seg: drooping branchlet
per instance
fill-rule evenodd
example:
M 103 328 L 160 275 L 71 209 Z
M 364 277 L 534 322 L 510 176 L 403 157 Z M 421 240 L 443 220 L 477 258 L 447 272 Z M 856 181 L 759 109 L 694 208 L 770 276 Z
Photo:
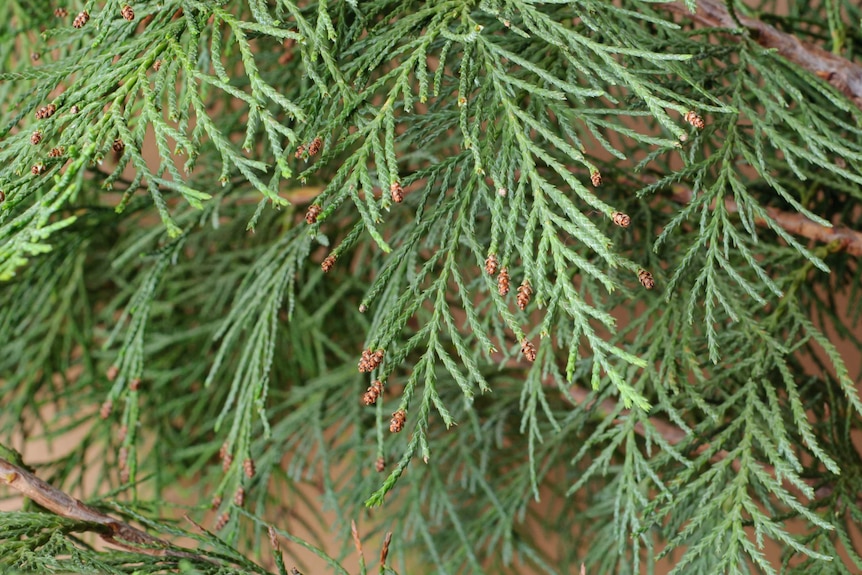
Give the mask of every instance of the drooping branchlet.
M 688 111 L 684 116 L 685 121 L 697 129 L 701 130 L 705 127 L 705 123 L 703 119 L 700 115 L 693 111 Z
M 254 460 L 250 458 L 246 458 L 243 462 L 243 468 L 245 475 L 249 478 L 253 478 L 256 472 L 256 468 L 255 465 Z
M 335 255 L 328 255 L 324 260 L 321 265 L 322 270 L 327 273 L 333 268 L 335 264 L 337 259 Z
M 596 171 L 590 173 L 592 185 L 596 187 L 597 187 L 601 185 L 603 180 L 602 181 L 602 176 L 600 172 Z
M 485 270 L 487 274 L 493 276 L 498 272 L 499 267 L 499 263 L 496 254 L 492 253 L 487 256 L 485 263 Z
M 519 287 L 517 291 L 517 305 L 522 311 L 526 309 L 530 302 L 533 291 L 529 281 L 525 279 Z
M 510 287 L 510 279 L 509 275 L 508 268 L 504 267 L 499 273 L 497 281 L 498 292 L 500 296 L 505 296 L 508 294 Z
M 616 211 L 612 213 L 612 221 L 617 225 L 624 228 L 628 228 L 631 224 L 631 220 L 630 216 L 624 213 Z
M 40 107 L 35 114 L 36 119 L 45 119 L 51 117 L 56 111 L 56 106 L 53 104 L 48 104 L 48 105 Z
M 315 137 L 309 145 L 307 150 L 309 156 L 313 156 L 317 154 L 321 150 L 322 146 L 322 140 L 319 136 Z
M 399 203 L 403 202 L 404 196 L 404 190 L 399 182 L 393 182 L 390 187 L 390 194 L 392 199 L 395 203 Z
M 86 11 L 81 11 L 75 18 L 73 22 L 73 27 L 77 29 L 81 28 L 89 21 L 90 17 L 89 13 Z
M 383 391 L 383 383 L 379 380 L 374 380 L 363 396 L 363 401 L 366 406 L 369 406 L 375 404 L 377 399 L 382 395 Z
M 234 502 L 238 507 L 242 507 L 244 503 L 245 499 L 245 490 L 241 485 L 237 490 L 234 495 Z
M 651 273 L 641 268 L 638 273 L 638 278 L 641 284 L 647 289 L 653 289 L 655 285 L 654 279 Z
M 42 141 L 43 137 L 43 136 L 42 132 L 37 130 L 38 131 L 34 131 L 31 135 L 30 141 L 32 145 L 37 145 Z
M 521 350 L 523 354 L 530 362 L 534 362 L 536 358 L 536 350 L 534 344 L 525 338 L 521 343 Z
M 382 362 L 385 352 L 381 348 L 373 352 L 370 348 L 363 350 L 358 366 L 359 372 L 370 372 L 377 368 Z
M 121 14 L 124 19 L 128 21 L 134 21 L 135 15 L 133 8 L 127 4 L 122 6 L 121 10 Z
M 406 422 L 406 412 L 403 410 L 398 410 L 392 414 L 389 428 L 391 433 L 397 433 L 403 430 L 404 425 Z
M 43 174 L 46 170 L 45 164 L 39 163 L 34 165 L 31 168 L 31 173 L 34 175 L 39 175 Z
M 319 215 L 321 212 L 321 207 L 316 204 L 312 204 L 308 209 L 305 218 L 306 222 L 310 225 L 316 223 Z
M 378 457 L 375 463 L 375 468 L 378 473 L 382 473 L 385 469 L 385 459 L 382 457 Z

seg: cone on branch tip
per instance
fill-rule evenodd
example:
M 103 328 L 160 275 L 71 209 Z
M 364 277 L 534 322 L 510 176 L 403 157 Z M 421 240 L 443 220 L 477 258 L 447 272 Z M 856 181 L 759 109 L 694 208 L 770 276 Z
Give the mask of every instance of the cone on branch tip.
M 382 395 L 383 391 L 383 383 L 379 380 L 374 380 L 363 396 L 363 401 L 366 406 L 369 406 L 375 404 L 377 399 Z
M 631 220 L 630 216 L 624 213 L 620 212 L 613 212 L 612 216 L 612 220 L 616 225 L 624 228 L 628 228 L 631 224 Z
M 487 256 L 484 269 L 487 274 L 492 276 L 497 274 L 499 267 L 499 263 L 496 254 L 492 253 Z
M 524 339 L 521 343 L 521 350 L 523 354 L 530 362 L 534 362 L 536 358 L 536 351 L 535 347 L 531 341 Z
M 638 273 L 638 278 L 643 287 L 649 290 L 653 289 L 655 285 L 654 279 L 651 273 L 645 270 L 641 269 Z
M 403 410 L 398 410 L 393 413 L 390 423 L 390 429 L 389 427 L 391 433 L 397 433 L 403 430 L 403 428 L 406 422 L 406 412 Z
M 505 296 L 508 294 L 510 287 L 510 279 L 508 269 L 504 267 L 500 272 L 497 279 L 498 292 L 500 296 Z
M 370 372 L 377 368 L 382 362 L 384 355 L 384 350 L 380 349 L 373 351 L 370 348 L 363 350 L 358 366 L 359 372 Z
M 320 214 L 322 210 L 320 206 L 316 204 L 312 204 L 308 209 L 305 218 L 306 222 L 310 225 L 316 223 Z
M 522 311 L 526 309 L 530 302 L 533 291 L 529 281 L 525 279 L 519 287 L 517 291 L 517 302 L 518 306 Z

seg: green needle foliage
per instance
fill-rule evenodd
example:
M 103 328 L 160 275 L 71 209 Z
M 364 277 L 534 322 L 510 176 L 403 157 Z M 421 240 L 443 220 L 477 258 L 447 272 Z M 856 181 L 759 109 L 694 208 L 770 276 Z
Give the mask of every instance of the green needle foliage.
M 712 28 L 695 0 L 676 8 L 647 0 L 398 0 L 72 1 L 66 6 L 11 0 L 0 17 L 0 456 L 109 515 L 184 547 L 178 553 L 93 544 L 105 528 L 33 505 L 0 514 L 0 567 L 4 573 L 289 573 L 301 546 L 324 558 L 332 573 L 572 573 L 652 573 L 661 559 L 677 573 L 853 573 L 862 569 L 862 550 L 855 541 L 862 463 L 853 443 L 862 413 L 857 383 L 837 345 L 860 355 L 860 237 L 837 228 L 862 229 L 862 92 L 834 80 L 862 65 L 862 11 L 855 0 L 707 1 L 727 13 L 731 27 Z M 795 38 L 830 70 L 801 67 L 749 25 L 754 20 Z M 367 548 L 393 532 L 386 561 L 348 561 L 353 519 Z M 71 436 L 75 445 L 45 453 L 36 447 Z

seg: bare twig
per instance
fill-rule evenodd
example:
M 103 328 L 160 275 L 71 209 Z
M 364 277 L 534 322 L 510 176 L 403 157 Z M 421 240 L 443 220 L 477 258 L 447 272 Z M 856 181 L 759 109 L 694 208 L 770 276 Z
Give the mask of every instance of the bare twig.
M 762 46 L 776 50 L 781 56 L 824 79 L 862 108 L 862 66 L 823 49 L 818 46 L 802 41 L 792 35 L 780 31 L 762 21 L 739 15 L 737 22 L 753 33 L 753 38 Z M 739 26 L 721 0 L 697 0 L 696 13 L 691 13 L 682 2 L 675 2 L 662 5 L 669 10 L 709 27 L 736 28 Z
M 209 561 L 209 559 L 190 552 L 176 549 L 169 543 L 103 513 L 85 504 L 64 492 L 57 489 L 27 470 L 3 458 L 0 458 L 0 480 L 46 509 L 62 517 L 85 523 L 102 526 L 103 530 L 94 530 L 108 543 L 127 550 L 152 556 L 188 558 Z
M 824 243 L 837 243 L 836 251 L 844 251 L 851 255 L 862 256 L 862 233 L 843 226 L 836 226 L 831 228 L 821 225 L 798 213 L 789 213 L 773 207 L 765 207 L 767 214 L 782 228 L 791 233 L 816 241 Z M 679 203 L 688 204 L 694 195 L 691 190 L 681 190 L 674 194 L 673 199 Z M 727 198 L 725 202 L 725 209 L 729 212 L 734 213 L 738 212 L 738 206 L 734 200 Z M 764 219 L 759 218 L 754 220 L 757 225 L 764 226 L 768 225 Z

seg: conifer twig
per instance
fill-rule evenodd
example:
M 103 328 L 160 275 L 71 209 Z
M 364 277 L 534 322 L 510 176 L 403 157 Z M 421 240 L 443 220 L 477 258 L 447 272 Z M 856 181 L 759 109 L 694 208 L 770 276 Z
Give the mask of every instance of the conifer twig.
M 735 20 L 721 0 L 697 0 L 695 13 L 690 12 L 682 2 L 664 3 L 664 7 L 673 12 L 682 15 L 706 26 L 728 28 L 737 28 L 737 22 L 753 33 L 753 38 L 763 47 L 776 50 L 781 56 L 824 79 L 852 100 L 858 107 L 862 108 L 862 66 L 814 45 L 800 40 L 794 36 L 778 30 L 767 23 L 741 15 Z
M 798 213 L 789 213 L 774 207 L 766 207 L 765 209 L 768 215 L 782 228 L 789 232 L 809 239 L 828 244 L 833 242 L 837 244 L 835 251 L 844 251 L 853 256 L 862 256 L 862 234 L 845 226 L 825 227 Z M 673 196 L 674 201 L 685 204 L 689 203 L 693 196 L 692 191 L 687 189 L 676 192 Z M 735 213 L 739 210 L 737 203 L 728 197 L 725 201 L 725 209 L 731 213 Z M 763 218 L 756 218 L 755 224 L 766 227 L 767 223 Z
M 59 516 L 84 523 L 102 526 L 103 530 L 91 529 L 96 532 L 108 543 L 133 552 L 154 556 L 196 559 L 212 562 L 208 558 L 186 551 L 175 549 L 171 544 L 101 512 L 49 484 L 22 467 L 0 457 L 0 481 L 11 487 L 43 507 Z

